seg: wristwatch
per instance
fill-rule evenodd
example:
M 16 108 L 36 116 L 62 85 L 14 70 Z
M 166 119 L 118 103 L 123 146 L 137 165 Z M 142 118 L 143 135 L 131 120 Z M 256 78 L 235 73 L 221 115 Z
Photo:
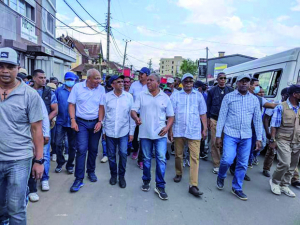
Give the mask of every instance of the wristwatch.
M 37 163 L 41 165 L 44 164 L 45 160 L 46 159 L 42 158 L 38 160 L 36 159 L 33 160 L 33 163 Z
M 268 141 L 271 143 L 274 143 L 276 140 L 272 138 Z

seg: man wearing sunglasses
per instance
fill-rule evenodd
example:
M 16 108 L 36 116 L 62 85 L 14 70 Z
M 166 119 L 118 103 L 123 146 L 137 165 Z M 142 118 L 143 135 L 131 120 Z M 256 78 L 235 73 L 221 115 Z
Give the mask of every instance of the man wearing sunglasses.
M 200 152 L 200 143 L 201 139 L 205 140 L 207 136 L 207 125 L 206 110 L 207 110 L 205 101 L 201 93 L 193 89 L 194 81 L 193 75 L 189 73 L 183 75 L 182 81 L 183 89 L 179 92 L 172 94 L 171 99 L 175 115 L 175 121 L 168 135 L 171 142 L 174 136 L 175 148 L 175 165 L 176 175 L 173 180 L 177 183 L 181 181 L 183 173 L 183 151 L 186 142 L 190 151 L 190 170 L 189 193 L 197 197 L 203 194 L 198 187 L 199 154 Z M 201 129 L 201 121 L 203 125 L 203 129 Z
M 143 67 L 141 70 L 137 71 L 139 74 L 139 81 L 135 81 L 131 86 L 129 90 L 129 93 L 133 95 L 133 98 L 135 102 L 137 98 L 141 92 L 146 91 L 148 90 L 147 85 L 147 78 L 150 74 L 150 70 L 146 67 Z M 134 150 L 132 155 L 132 159 L 134 160 L 138 158 L 138 162 L 137 163 L 138 166 L 142 171 L 143 167 L 143 155 L 141 147 L 139 144 L 138 139 L 139 130 L 139 126 L 136 126 L 135 132 L 134 134 L 134 138 L 132 143 Z M 138 114 L 139 116 L 139 112 L 137 112 Z M 139 149 L 140 147 L 140 151 L 138 151 Z
M 104 120 L 104 131 L 108 156 L 111 175 L 110 181 L 109 181 L 111 185 L 115 185 L 117 182 L 117 178 L 119 178 L 119 185 L 122 189 L 126 187 L 125 175 L 127 158 L 127 148 L 128 142 L 132 142 L 135 128 L 135 123 L 130 116 L 131 109 L 133 105 L 133 99 L 132 95 L 127 92 L 123 90 L 124 82 L 124 76 L 115 75 L 110 78 L 109 83 L 113 88 L 113 90 L 105 95 L 104 106 L 106 114 Z M 117 162 L 116 158 L 117 148 L 119 152 L 119 165 L 117 168 Z
M 131 78 L 129 77 L 124 77 L 124 91 L 129 92 L 131 85 Z
M 216 145 L 216 127 L 218 119 L 221 106 L 224 96 L 233 91 L 234 90 L 230 87 L 226 86 L 226 75 L 224 72 L 220 72 L 217 77 L 217 80 L 218 84 L 210 90 L 208 91 L 207 104 L 208 129 L 210 129 L 211 133 L 211 152 L 213 164 L 213 173 L 217 174 L 219 171 L 220 162 L 221 156 L 221 149 L 217 148 Z

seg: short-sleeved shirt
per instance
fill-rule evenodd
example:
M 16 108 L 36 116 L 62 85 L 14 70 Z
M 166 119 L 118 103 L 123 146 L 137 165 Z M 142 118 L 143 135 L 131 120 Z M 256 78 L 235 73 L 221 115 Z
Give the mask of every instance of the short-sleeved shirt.
M 57 104 L 58 103 L 57 100 L 55 93 L 52 91 L 51 92 L 51 104 Z M 43 93 L 43 88 L 39 89 L 37 91 L 39 94 L 41 98 Z
M 142 92 L 138 95 L 133 107 L 132 110 L 137 112 L 140 111 L 140 118 L 142 123 L 139 128 L 139 138 L 154 139 L 158 139 L 163 137 L 158 135 L 162 129 L 166 126 L 166 118 L 169 117 L 174 116 L 174 112 L 169 96 L 165 94 L 162 90 L 154 97 L 148 90 Z
M 42 107 L 43 118 L 42 125 L 43 136 L 46 137 L 50 137 L 50 123 L 48 115 L 48 112 L 45 104 L 42 98 L 40 96 L 40 99 Z
M 68 102 L 76 105 L 76 117 L 78 117 L 87 120 L 93 120 L 98 118 L 99 108 L 100 105 L 104 105 L 104 98 L 105 92 L 104 87 L 100 85 L 99 84 L 97 88 L 92 89 L 88 88 L 86 84 L 86 81 L 82 82 L 81 82 L 74 85 L 68 99 Z
M 38 93 L 32 88 L 24 83 L 21 79 L 16 78 L 22 83 L 12 91 L 6 99 L 2 101 L 0 100 L 0 161 L 4 161 L 19 160 L 25 159 L 33 157 L 33 145 L 31 133 L 31 124 L 43 120 L 42 105 Z
M 175 120 L 173 126 L 173 137 L 183 137 L 194 140 L 201 140 L 201 126 L 200 115 L 206 114 L 207 110 L 206 103 L 202 94 L 198 90 L 194 90 L 189 94 L 182 90 L 171 96 L 172 107 L 175 113 Z
M 129 90 L 129 93 L 133 95 L 134 101 L 135 101 L 137 97 L 142 91 L 146 91 L 148 90 L 147 85 L 148 84 L 142 85 L 143 84 L 139 81 L 135 81 L 134 84 L 133 82 Z

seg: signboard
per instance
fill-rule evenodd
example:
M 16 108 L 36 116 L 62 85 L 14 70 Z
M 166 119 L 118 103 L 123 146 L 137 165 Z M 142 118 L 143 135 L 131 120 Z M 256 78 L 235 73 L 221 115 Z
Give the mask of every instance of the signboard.
M 207 68 L 207 60 L 204 58 L 200 58 L 198 62 L 198 77 L 201 78 L 206 78 Z
M 35 27 L 34 23 L 33 23 L 26 19 L 22 17 L 21 20 L 21 38 L 25 39 L 36 44 L 37 44 L 37 36 L 35 34 Z
M 215 63 L 214 72 L 214 78 L 217 78 L 218 73 L 223 72 L 223 70 L 227 68 L 227 64 L 217 63 Z

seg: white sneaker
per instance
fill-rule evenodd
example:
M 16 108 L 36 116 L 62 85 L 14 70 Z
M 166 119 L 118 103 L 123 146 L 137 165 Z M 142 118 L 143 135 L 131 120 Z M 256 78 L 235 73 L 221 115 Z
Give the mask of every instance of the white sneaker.
M 106 156 L 105 156 L 101 159 L 101 163 L 106 163 L 108 161 L 108 157 Z
M 52 161 L 56 162 L 57 158 L 57 155 L 56 154 L 52 154 Z
M 42 181 L 41 183 L 42 187 L 42 191 L 49 191 L 50 188 L 49 183 L 48 181 Z
M 29 195 L 29 199 L 31 202 L 35 202 L 39 201 L 39 197 L 37 193 L 30 193 Z
M 291 197 L 296 197 L 296 195 L 292 190 L 291 191 L 289 187 L 285 186 L 281 186 L 280 188 L 281 192 L 282 192 L 288 196 Z
M 214 170 L 212 171 L 214 174 L 218 174 L 219 173 L 219 169 L 220 168 L 216 167 L 212 169 Z
M 69 155 L 67 154 L 64 155 L 65 161 L 68 161 Z
M 269 182 L 270 183 L 271 189 L 272 192 L 277 195 L 281 195 L 281 193 L 280 186 L 276 184 L 273 183 L 271 178 Z

